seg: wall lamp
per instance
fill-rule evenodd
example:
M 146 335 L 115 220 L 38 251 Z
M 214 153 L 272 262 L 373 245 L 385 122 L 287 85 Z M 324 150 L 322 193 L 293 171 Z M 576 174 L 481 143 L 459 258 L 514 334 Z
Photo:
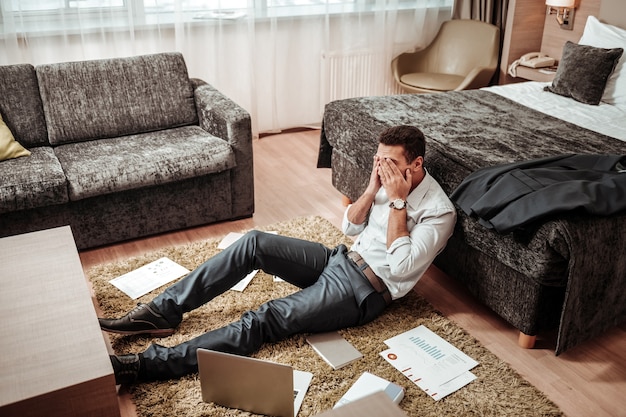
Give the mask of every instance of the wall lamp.
M 575 0 L 546 0 L 547 12 L 548 15 L 552 14 L 556 14 L 556 19 L 562 29 L 568 30 L 572 30 L 573 26 L 575 11 Z

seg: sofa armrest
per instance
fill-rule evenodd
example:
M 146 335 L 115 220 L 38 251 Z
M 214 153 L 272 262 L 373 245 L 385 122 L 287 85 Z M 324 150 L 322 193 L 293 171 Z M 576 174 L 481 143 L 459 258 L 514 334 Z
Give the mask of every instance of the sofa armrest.
M 194 93 L 199 120 L 200 127 L 207 131 L 213 135 L 233 143 L 233 146 L 238 146 L 236 142 L 242 142 L 251 146 L 251 141 L 252 137 L 250 116 L 248 112 L 222 93 L 209 84 L 201 80 L 195 79 L 191 79 L 194 89 Z
M 235 153 L 237 166 L 232 170 L 233 217 L 244 217 L 252 215 L 254 208 L 254 189 L 252 137 L 251 118 L 247 111 L 206 82 L 198 79 L 191 79 L 193 87 L 200 127 L 215 136 L 229 142 Z

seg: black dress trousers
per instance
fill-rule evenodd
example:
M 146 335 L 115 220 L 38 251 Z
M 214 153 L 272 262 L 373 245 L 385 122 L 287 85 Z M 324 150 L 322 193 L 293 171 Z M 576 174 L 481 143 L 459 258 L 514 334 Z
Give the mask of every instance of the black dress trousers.
M 204 304 L 233 286 L 254 269 L 260 269 L 272 275 L 276 275 L 301 289 L 283 298 L 267 301 L 256 310 L 244 313 L 241 319 L 226 326 L 208 332 L 174 347 L 169 347 L 153 344 L 143 353 L 147 379 L 165 379 L 176 378 L 198 371 L 196 349 L 202 348 L 243 355 L 248 355 L 259 349 L 263 343 L 279 341 L 297 333 L 311 333 L 331 331 L 364 324 L 379 316 L 385 308 L 385 300 L 374 289 L 354 263 L 346 257 L 347 249 L 343 244 L 332 250 L 318 243 L 257 231 L 251 231 L 155 298 L 152 302 L 174 327 L 181 322 L 183 314 Z

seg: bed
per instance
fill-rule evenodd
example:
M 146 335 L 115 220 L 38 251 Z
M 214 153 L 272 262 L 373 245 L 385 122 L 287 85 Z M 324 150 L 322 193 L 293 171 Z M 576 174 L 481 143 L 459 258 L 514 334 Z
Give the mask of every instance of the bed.
M 427 136 L 426 168 L 448 193 L 452 193 L 471 173 L 486 167 L 566 154 L 603 154 L 626 155 L 626 69 L 623 63 L 626 57 L 597 55 L 614 48 L 615 38 L 626 46 L 626 32 L 590 17 L 580 43 L 565 46 L 558 72 L 553 83 L 530 82 L 448 93 L 355 98 L 331 102 L 325 107 L 317 167 L 331 167 L 333 185 L 350 200 L 355 200 L 365 190 L 379 133 L 389 126 L 405 124 L 418 126 Z M 542 331 L 559 329 L 555 351 L 559 354 L 626 320 L 626 210 L 605 217 L 575 210 L 550 215 L 502 234 L 484 227 L 473 216 L 460 210 L 455 231 L 446 248 L 435 260 L 435 265 L 451 276 L 463 282 L 478 299 L 531 339 Z M 603 83 L 594 78 L 582 83 L 580 73 L 584 60 L 590 60 L 587 77 L 598 77 L 599 65 L 610 59 L 615 60 Z M 598 98 L 597 84 L 602 84 L 598 104 L 581 103 Z M 578 78 L 573 82 L 570 78 L 575 66 Z M 610 30 L 608 47 L 604 36 Z

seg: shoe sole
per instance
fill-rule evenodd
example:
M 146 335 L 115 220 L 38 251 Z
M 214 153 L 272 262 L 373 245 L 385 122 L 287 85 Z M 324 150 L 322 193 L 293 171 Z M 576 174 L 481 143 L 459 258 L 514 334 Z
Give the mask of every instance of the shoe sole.
M 123 335 L 148 335 L 152 337 L 166 337 L 171 335 L 176 331 L 173 329 L 145 330 L 135 331 L 125 331 L 110 329 L 102 328 L 101 326 L 101 330 L 109 333 L 113 333 Z

